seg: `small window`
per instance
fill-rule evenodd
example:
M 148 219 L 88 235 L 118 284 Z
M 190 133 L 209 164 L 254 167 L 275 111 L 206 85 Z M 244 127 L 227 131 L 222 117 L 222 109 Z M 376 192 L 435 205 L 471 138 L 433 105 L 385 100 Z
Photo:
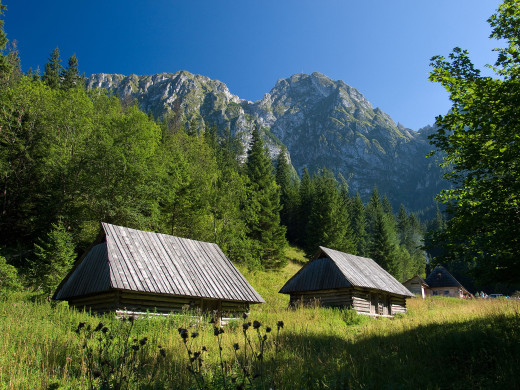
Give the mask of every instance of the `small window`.
M 449 290 L 445 290 L 444 293 L 444 295 L 449 295 Z

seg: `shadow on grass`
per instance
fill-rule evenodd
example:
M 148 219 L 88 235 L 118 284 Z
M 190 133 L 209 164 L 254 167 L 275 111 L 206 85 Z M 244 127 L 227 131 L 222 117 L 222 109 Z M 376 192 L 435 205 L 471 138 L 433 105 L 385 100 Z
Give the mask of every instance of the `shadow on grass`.
M 340 389 L 356 388 L 379 389 L 514 389 L 520 388 L 520 317 L 509 317 L 501 315 L 483 319 L 478 319 L 460 323 L 435 324 L 418 327 L 412 330 L 397 334 L 366 337 L 353 342 L 332 336 L 294 335 L 286 334 L 284 338 L 284 348 L 297 356 L 302 356 L 304 372 L 285 373 L 293 376 L 300 388 L 336 388 Z

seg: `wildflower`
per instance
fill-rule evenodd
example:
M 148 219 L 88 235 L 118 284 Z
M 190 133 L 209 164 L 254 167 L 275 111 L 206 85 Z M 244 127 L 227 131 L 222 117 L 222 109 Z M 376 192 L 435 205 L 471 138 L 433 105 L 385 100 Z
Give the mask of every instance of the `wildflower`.
M 105 334 L 107 333 L 108 329 L 108 327 L 103 327 L 101 331 Z
M 263 341 L 266 341 L 267 339 L 267 335 L 264 335 L 263 337 Z
M 94 330 L 96 332 L 101 330 L 104 326 L 104 325 L 101 321 Z
M 261 323 L 260 322 L 255 320 L 254 322 L 253 320 L 253 328 L 255 329 L 259 329 L 261 325 Z
M 250 325 L 250 323 L 243 323 L 243 330 L 245 333 L 248 329 Z
M 244 312 L 242 315 L 242 317 L 245 321 L 246 318 L 247 320 L 248 314 Z
M 132 348 L 134 351 L 138 351 L 139 349 L 139 345 L 133 345 Z
M 198 337 L 199 333 L 197 332 L 192 332 L 191 337 L 194 338 Z
M 218 328 L 216 327 L 214 327 L 214 336 L 219 336 L 220 332 Z
M 204 347 L 203 345 L 202 350 L 203 351 L 207 352 L 208 351 L 205 345 Z
M 265 330 L 266 330 L 266 333 L 270 333 L 272 329 L 268 326 L 267 326 Z
M 178 328 L 178 331 L 184 342 L 186 343 L 186 341 L 188 337 L 188 330 L 184 328 Z
M 140 345 L 143 346 L 145 345 L 147 341 L 147 337 L 142 338 L 144 339 L 139 340 Z
M 238 350 L 239 348 L 239 344 L 238 343 L 234 343 L 233 346 L 234 350 Z
M 279 329 L 284 327 L 284 322 L 282 321 L 278 321 L 277 323 L 278 331 Z
M 164 349 L 160 349 L 160 354 L 163 358 L 164 357 L 166 356 L 166 353 Z

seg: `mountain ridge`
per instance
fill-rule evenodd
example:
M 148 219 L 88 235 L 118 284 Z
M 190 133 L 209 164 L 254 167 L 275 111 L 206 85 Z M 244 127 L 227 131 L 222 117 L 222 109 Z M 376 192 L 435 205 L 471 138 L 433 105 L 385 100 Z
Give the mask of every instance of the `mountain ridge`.
M 374 108 L 361 92 L 342 81 L 335 81 L 318 72 L 310 74 L 300 73 L 278 80 L 272 89 L 259 100 L 252 102 L 233 94 L 223 82 L 185 71 L 145 76 L 108 74 L 94 74 L 87 79 L 87 88 L 103 88 L 125 99 L 135 99 L 145 112 L 151 112 L 157 119 L 175 111 L 181 124 L 196 123 L 201 129 L 204 124 L 215 125 L 220 129 L 229 128 L 232 134 L 237 135 L 246 147 L 249 143 L 254 126 L 260 126 L 272 159 L 276 158 L 282 148 L 286 148 L 294 167 L 299 174 L 307 167 L 311 173 L 324 167 L 347 178 L 351 192 L 358 191 L 366 200 L 376 184 L 381 194 L 386 194 L 395 208 L 402 202 L 410 210 L 420 210 L 433 205 L 433 196 L 446 186 L 436 158 L 425 159 L 431 148 L 426 137 L 435 129 L 428 125 L 416 132 L 397 123 L 379 107 Z

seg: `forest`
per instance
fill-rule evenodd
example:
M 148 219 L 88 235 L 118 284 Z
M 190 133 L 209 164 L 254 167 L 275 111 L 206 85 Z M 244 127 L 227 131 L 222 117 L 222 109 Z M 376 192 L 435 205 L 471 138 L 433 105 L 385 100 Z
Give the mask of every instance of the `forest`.
M 515 230 L 510 228 L 518 217 L 516 165 L 514 132 L 492 133 L 493 128 L 504 128 L 513 116 L 511 101 L 516 80 L 516 57 L 505 49 L 499 57 L 503 69 L 497 71 L 504 79 L 483 78 L 472 66 L 466 52 L 454 50 L 448 62 L 442 57 L 433 57 L 430 79 L 445 86 L 455 104 L 451 114 L 436 119 L 440 130 L 431 141 L 445 157 L 444 165 L 452 169 L 446 176 L 456 185 L 437 198 L 446 204 L 438 208 L 434 220 L 423 221 L 402 206 L 396 212 L 375 185 L 369 200 L 364 202 L 359 194 L 349 193 L 348 180 L 327 170 L 295 172 L 284 149 L 275 161 L 270 160 L 262 138 L 263 128 L 256 127 L 246 148 L 228 129 L 198 122 L 173 111 L 158 119 L 140 110 L 136 102 L 110 95 L 104 90 L 87 90 L 75 54 L 63 66 L 58 47 L 53 50 L 43 70 L 22 72 L 16 42 L 9 42 L 0 20 L 0 289 L 11 289 L 22 285 L 50 294 L 75 261 L 97 238 L 102 222 L 217 243 L 233 262 L 252 269 L 275 270 L 287 265 L 286 249 L 291 246 L 303 249 L 307 258 L 312 258 L 319 245 L 358 255 L 372 258 L 401 282 L 415 275 L 425 275 L 428 261 L 446 265 L 470 290 L 487 283 L 503 282 L 502 287 L 516 283 Z M 502 103 L 504 108 L 489 129 L 490 136 L 481 142 L 484 153 L 475 154 L 475 137 L 466 128 L 490 116 L 482 105 L 470 106 L 482 101 L 471 98 L 468 91 L 488 91 L 491 84 L 494 95 L 485 97 Z M 512 25 L 517 15 L 515 2 L 505 2 L 505 11 L 490 19 L 497 37 L 509 39 L 515 46 L 514 33 L 502 27 Z M 505 189 L 495 198 L 489 195 L 489 185 Z M 496 138 L 509 135 L 502 144 L 495 148 Z M 511 211 L 498 218 L 496 212 L 501 207 Z M 498 174 L 492 171 L 497 161 L 509 164 L 499 166 Z M 484 229 L 478 226 L 479 217 L 488 223 Z M 481 198 L 471 198 L 475 188 Z M 498 259 L 506 259 L 500 264 L 492 264 Z M 501 179 L 505 171 L 513 174 Z M 479 213 L 482 204 L 489 208 Z

